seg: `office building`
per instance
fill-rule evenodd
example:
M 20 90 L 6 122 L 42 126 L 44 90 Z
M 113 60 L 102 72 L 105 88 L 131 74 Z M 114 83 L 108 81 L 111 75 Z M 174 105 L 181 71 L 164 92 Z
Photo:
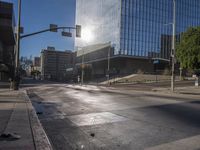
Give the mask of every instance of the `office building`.
M 4 2 L 0 1 L 0 81 L 8 81 L 9 78 L 13 78 L 14 74 L 14 59 L 15 61 L 14 52 L 15 42 L 16 42 L 14 30 L 15 26 L 15 20 L 14 15 L 13 4 L 11 3 Z
M 87 35 L 83 35 L 81 39 L 77 38 L 75 43 L 76 47 L 84 47 L 88 45 L 95 45 L 101 43 L 106 43 L 111 42 L 112 47 L 114 47 L 113 57 L 111 57 L 111 61 L 120 61 L 126 66 L 120 68 L 120 72 L 127 73 L 135 72 L 140 69 L 148 72 L 150 68 L 153 72 L 153 63 L 154 59 L 159 59 L 161 63 L 169 64 L 171 50 L 172 36 L 173 8 L 173 0 L 77 0 L 76 9 L 76 24 L 81 25 L 83 33 L 89 33 L 90 37 L 87 41 Z M 187 30 L 188 27 L 200 25 L 200 4 L 199 0 L 176 0 L 176 37 L 180 37 L 181 33 Z M 139 62 L 146 62 L 146 64 Z M 137 63 L 138 65 L 133 65 Z
M 69 50 L 65 51 L 52 50 L 52 48 L 50 49 L 43 49 L 41 52 L 41 75 L 43 79 L 53 80 L 58 81 L 63 81 L 68 80 L 67 77 L 67 69 L 73 68 L 74 62 L 74 53 L 73 53 L 70 51 Z

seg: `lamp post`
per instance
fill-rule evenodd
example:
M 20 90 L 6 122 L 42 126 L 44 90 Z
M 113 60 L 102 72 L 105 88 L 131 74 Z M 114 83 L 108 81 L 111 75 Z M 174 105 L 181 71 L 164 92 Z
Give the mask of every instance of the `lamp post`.
M 175 81 L 175 46 L 176 36 L 175 38 L 176 34 L 175 36 L 176 32 L 176 2 L 177 1 L 173 0 L 173 30 L 172 45 L 171 55 L 172 59 L 172 69 L 171 84 L 171 91 L 174 92 L 174 89 L 175 85 L 174 87 Z

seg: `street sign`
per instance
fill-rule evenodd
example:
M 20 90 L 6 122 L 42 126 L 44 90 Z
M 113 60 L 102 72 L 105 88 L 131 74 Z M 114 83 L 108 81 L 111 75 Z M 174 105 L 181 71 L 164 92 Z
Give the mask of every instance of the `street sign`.
M 58 26 L 54 24 L 50 24 L 50 31 L 53 32 L 57 32 L 57 28 Z
M 80 39 L 81 35 L 81 25 L 76 25 L 76 37 L 79 37 Z
M 63 31 L 62 34 L 62 36 L 71 37 L 72 37 L 72 33 L 71 32 L 67 32 Z

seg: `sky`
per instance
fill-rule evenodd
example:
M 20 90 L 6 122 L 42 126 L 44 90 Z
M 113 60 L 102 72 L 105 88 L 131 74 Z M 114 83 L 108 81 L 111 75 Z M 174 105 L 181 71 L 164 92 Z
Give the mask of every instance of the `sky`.
M 26 34 L 38 31 L 49 28 L 49 24 L 56 24 L 59 26 L 70 26 L 74 27 L 75 25 L 75 10 L 76 0 L 21 0 L 22 2 L 21 22 L 21 26 L 24 27 L 24 34 Z M 32 54 L 32 57 L 39 56 L 40 56 L 40 54 L 41 50 L 47 48 L 47 46 L 52 46 L 56 48 L 56 50 L 62 50 L 60 51 L 69 50 L 74 50 L 74 35 L 72 38 L 66 37 L 61 36 L 61 31 L 57 33 L 53 32 L 49 32 L 29 37 L 27 37 L 21 40 L 20 55 L 30 57 Z M 18 0 L 0 0 L 3 1 L 14 3 L 14 8 L 15 12 L 16 22 L 17 24 L 17 6 Z

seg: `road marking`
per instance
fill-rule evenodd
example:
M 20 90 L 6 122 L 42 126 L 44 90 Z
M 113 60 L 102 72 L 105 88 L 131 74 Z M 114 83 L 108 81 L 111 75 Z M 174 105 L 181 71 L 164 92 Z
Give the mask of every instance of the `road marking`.
M 103 112 L 101 113 L 95 113 L 85 114 L 70 116 L 66 117 L 69 119 L 78 126 L 89 126 L 99 124 L 111 123 L 116 122 L 125 121 L 129 119 L 121 116 L 118 116 L 118 115 L 108 112 Z
M 153 147 L 145 149 L 146 150 L 199 150 L 200 148 L 200 135 L 196 135 L 198 136 L 195 136 L 179 140 L 168 143 L 163 144 Z

